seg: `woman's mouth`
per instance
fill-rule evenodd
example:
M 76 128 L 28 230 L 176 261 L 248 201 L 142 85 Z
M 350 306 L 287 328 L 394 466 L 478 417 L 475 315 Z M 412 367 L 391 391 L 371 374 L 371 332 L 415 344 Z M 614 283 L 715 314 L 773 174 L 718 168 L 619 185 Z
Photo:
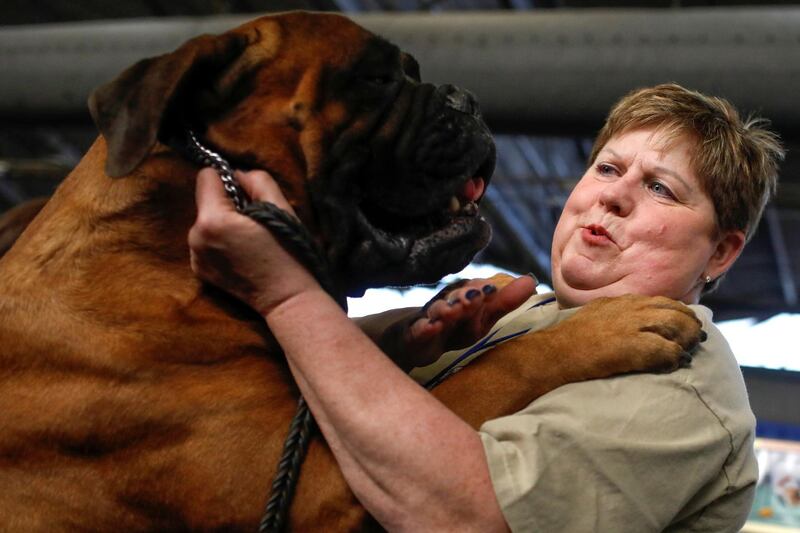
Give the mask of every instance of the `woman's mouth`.
M 604 227 L 593 224 L 593 225 L 584 226 L 581 231 L 581 235 L 584 241 L 589 244 L 598 246 L 610 244 L 615 244 L 614 240 Z

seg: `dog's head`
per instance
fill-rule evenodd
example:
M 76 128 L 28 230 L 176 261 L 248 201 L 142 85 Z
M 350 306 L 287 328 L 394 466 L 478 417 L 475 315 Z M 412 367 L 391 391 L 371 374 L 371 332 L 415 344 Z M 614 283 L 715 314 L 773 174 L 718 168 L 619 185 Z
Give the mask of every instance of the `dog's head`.
M 318 239 L 337 275 L 351 295 L 373 286 L 431 282 L 462 267 L 489 241 L 490 229 L 477 212 L 477 204 L 494 168 L 495 147 L 471 94 L 451 86 L 438 87 L 420 82 L 418 65 L 412 57 L 340 15 L 296 12 L 260 18 L 222 35 L 197 37 L 169 54 L 139 62 L 90 96 L 90 110 L 108 145 L 107 174 L 120 177 L 135 172 L 157 141 L 179 147 L 189 127 L 237 168 L 264 168 L 271 172 L 300 217 Z

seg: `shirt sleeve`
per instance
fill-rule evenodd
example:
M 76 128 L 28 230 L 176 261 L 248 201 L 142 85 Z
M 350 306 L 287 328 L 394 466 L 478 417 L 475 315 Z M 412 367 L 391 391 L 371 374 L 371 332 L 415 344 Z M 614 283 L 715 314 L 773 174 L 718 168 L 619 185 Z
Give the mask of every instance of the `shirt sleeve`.
M 566 385 L 538 399 L 522 412 L 485 423 L 480 432 L 497 498 L 512 531 L 651 532 L 665 529 L 697 491 L 719 475 L 730 451 L 730 435 L 685 378 L 690 369 L 683 369 L 669 374 L 638 374 Z

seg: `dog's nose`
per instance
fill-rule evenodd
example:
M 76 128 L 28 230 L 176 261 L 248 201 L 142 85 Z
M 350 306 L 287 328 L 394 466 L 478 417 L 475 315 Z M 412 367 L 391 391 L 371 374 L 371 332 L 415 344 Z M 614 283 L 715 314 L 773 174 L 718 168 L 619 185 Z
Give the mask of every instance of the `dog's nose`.
M 437 88 L 437 92 L 443 95 L 447 106 L 463 113 L 478 117 L 480 113 L 479 105 L 474 95 L 468 91 L 452 85 L 446 84 Z

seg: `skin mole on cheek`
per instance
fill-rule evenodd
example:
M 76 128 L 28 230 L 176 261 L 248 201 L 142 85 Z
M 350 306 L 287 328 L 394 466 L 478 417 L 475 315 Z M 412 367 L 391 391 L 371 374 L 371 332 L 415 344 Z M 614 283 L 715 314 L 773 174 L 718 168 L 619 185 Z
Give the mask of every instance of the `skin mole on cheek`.
M 667 224 L 661 224 L 650 228 L 646 231 L 646 235 L 650 237 L 662 237 L 666 232 L 667 228 Z

